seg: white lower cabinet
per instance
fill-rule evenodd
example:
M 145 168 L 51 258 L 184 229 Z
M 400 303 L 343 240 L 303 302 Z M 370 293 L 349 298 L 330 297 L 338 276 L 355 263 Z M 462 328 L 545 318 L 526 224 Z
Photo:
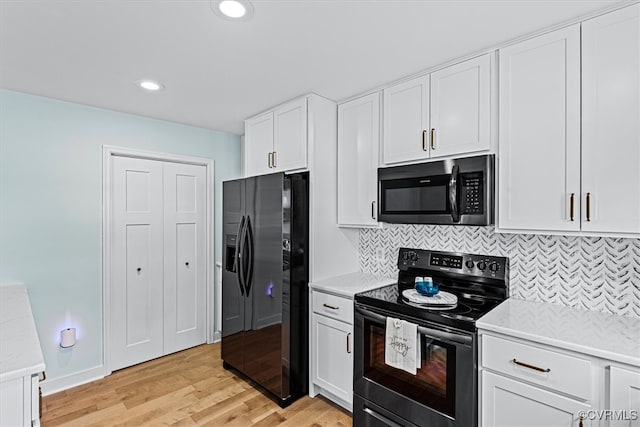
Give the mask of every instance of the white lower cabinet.
M 0 426 L 40 426 L 39 398 L 39 374 L 33 374 L 7 381 L 0 382 Z
M 605 368 L 608 370 L 609 386 L 608 388 L 609 392 L 606 401 L 606 408 L 616 411 L 617 420 L 613 420 L 604 426 L 635 427 L 640 427 L 640 370 L 633 370 L 612 365 Z
M 312 295 L 312 303 L 313 311 L 311 321 L 311 379 L 310 396 L 321 394 L 350 411 L 352 410 L 353 390 L 353 301 L 349 299 L 325 293 L 314 291 Z
M 587 411 L 591 409 L 591 405 L 529 384 L 487 371 L 483 371 L 481 376 L 482 388 L 482 426 L 503 427 L 535 426 L 560 427 L 578 426 L 580 421 L 577 414 L 581 411 Z M 585 420 L 582 425 L 587 426 L 591 425 Z
M 618 363 L 590 354 L 580 353 L 532 341 L 480 330 L 480 376 L 480 425 L 484 427 L 587 427 L 591 426 L 612 427 L 640 427 L 640 367 Z

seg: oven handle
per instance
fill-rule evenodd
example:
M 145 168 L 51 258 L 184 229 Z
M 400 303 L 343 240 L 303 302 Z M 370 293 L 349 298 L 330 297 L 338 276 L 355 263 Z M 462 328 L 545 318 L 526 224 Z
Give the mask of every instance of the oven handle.
M 417 329 L 420 334 L 424 336 L 446 342 L 457 344 L 461 344 L 467 346 L 471 346 L 473 340 L 471 336 L 449 332 L 425 327 L 418 325 Z M 386 316 L 384 316 L 358 306 L 354 309 L 363 316 L 372 320 L 386 324 Z

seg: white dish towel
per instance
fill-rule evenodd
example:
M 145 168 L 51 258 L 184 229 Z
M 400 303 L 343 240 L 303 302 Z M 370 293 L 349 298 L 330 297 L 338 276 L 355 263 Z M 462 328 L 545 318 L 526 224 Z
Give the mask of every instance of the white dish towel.
M 421 366 L 420 337 L 417 330 L 417 325 L 400 319 L 387 317 L 386 324 L 386 331 L 385 360 L 385 364 L 405 371 L 416 376 L 417 371 Z

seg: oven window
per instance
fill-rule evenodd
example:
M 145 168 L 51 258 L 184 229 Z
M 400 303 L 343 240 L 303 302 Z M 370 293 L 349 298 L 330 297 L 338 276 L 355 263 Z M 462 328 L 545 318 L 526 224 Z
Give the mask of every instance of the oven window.
M 453 417 L 455 413 L 455 347 L 451 345 L 425 336 L 421 336 L 421 367 L 415 376 L 404 371 L 392 367 L 385 364 L 385 327 L 365 319 L 364 326 L 364 376 L 369 379 L 411 399 Z

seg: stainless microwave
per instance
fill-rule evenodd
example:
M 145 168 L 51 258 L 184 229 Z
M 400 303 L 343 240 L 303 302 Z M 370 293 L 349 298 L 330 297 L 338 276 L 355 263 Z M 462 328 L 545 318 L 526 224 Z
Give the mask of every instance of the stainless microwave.
M 466 225 L 490 225 L 494 223 L 494 155 L 483 155 L 472 157 L 435 161 L 431 162 L 378 169 L 378 221 L 393 223 Z

